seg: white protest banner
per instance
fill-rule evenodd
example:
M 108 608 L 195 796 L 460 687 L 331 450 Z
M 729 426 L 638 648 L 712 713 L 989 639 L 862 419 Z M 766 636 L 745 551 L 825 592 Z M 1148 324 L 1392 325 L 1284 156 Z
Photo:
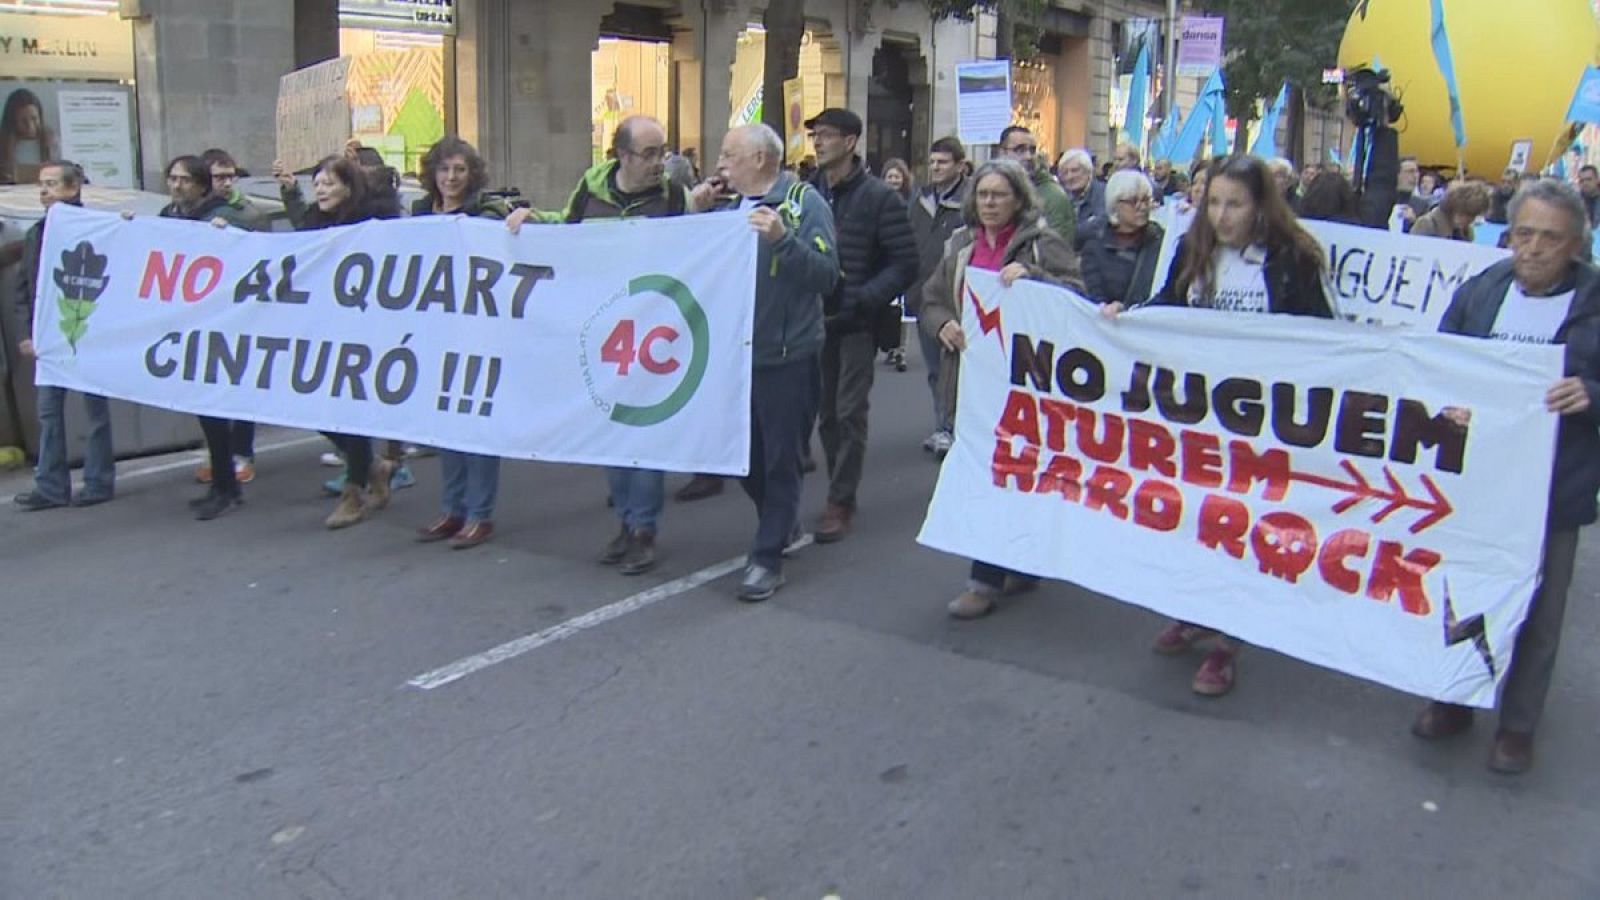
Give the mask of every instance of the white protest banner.
M 1435 331 L 1458 286 L 1494 263 L 1509 256 L 1509 251 L 1472 243 L 1404 234 L 1303 218 L 1298 223 L 1323 245 L 1328 255 L 1327 272 L 1341 317 L 1355 321 L 1389 325 L 1411 325 L 1427 331 Z M 1165 282 L 1176 252 L 1176 243 L 1193 222 L 1193 215 L 1166 206 L 1157 215 L 1166 233 L 1158 257 L 1152 291 L 1159 291 Z
M 1297 317 L 1160 307 L 1132 310 L 1113 323 L 1070 291 L 1023 280 L 1004 290 L 994 274 L 969 269 L 954 447 L 945 462 L 919 541 L 931 547 L 1023 572 L 1056 578 L 1324 666 L 1429 697 L 1479 706 L 1491 706 L 1538 578 L 1557 417 L 1544 410 L 1543 394 L 1562 374 L 1562 349 Z
M 958 134 L 963 143 L 971 145 L 997 144 L 1001 131 L 1011 124 L 1013 115 L 1011 81 L 1011 62 L 1006 59 L 960 63 L 956 64 Z
M 352 133 L 352 117 L 347 85 L 352 61 L 351 57 L 340 57 L 290 72 L 280 78 L 276 112 L 276 158 L 283 161 L 292 171 L 312 166 L 327 156 L 340 152 Z
M 500 222 L 451 216 L 383 221 L 295 234 L 258 234 L 181 220 L 121 217 L 57 204 L 48 217 L 35 325 L 39 382 L 210 416 L 396 439 L 498 456 L 727 474 L 746 473 L 756 239 L 739 213 L 574 225 L 526 226 L 514 236 Z

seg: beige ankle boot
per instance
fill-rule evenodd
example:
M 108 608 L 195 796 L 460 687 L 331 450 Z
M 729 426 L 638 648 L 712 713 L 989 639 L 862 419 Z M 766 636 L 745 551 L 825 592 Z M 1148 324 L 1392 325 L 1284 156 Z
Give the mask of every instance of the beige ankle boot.
M 331 530 L 341 529 L 359 523 L 366 517 L 367 509 L 362 490 L 355 485 L 345 484 L 339 500 L 334 510 L 325 521 L 326 527 Z

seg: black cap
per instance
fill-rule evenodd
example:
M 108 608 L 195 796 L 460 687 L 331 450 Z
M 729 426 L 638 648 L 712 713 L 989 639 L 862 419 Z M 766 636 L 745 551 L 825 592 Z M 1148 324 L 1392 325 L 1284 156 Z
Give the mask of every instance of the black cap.
M 850 110 L 841 108 L 827 108 L 814 117 L 804 122 L 804 127 L 808 130 L 813 130 L 818 126 L 828 126 L 836 129 L 845 135 L 860 136 L 863 132 L 863 124 L 861 118 Z

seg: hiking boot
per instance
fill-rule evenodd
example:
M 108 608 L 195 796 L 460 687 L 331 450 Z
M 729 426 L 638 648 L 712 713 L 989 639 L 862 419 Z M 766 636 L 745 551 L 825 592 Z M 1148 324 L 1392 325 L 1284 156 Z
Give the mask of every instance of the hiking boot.
M 346 484 L 342 490 L 338 504 L 325 521 L 326 528 L 332 530 L 342 529 L 362 522 L 367 517 L 368 505 L 364 500 L 363 491 L 354 484 Z
M 1435 701 L 1428 704 L 1418 715 L 1411 727 L 1412 734 L 1425 740 L 1437 740 L 1456 736 L 1466 733 L 1472 726 L 1474 719 L 1474 712 L 1472 707 Z
M 1533 735 L 1528 733 L 1514 732 L 1502 728 L 1497 731 L 1491 750 L 1488 766 L 1490 770 L 1498 774 L 1511 775 L 1523 774 L 1530 770 L 1533 764 Z
M 460 517 L 444 515 L 428 526 L 418 529 L 416 540 L 421 543 L 432 543 L 449 539 L 457 535 L 463 529 L 465 521 Z
M 624 555 L 620 562 L 619 570 L 625 577 L 642 574 L 654 568 L 656 564 L 654 533 L 649 531 L 639 531 L 631 536 Z
M 850 507 L 829 503 L 814 532 L 816 543 L 823 544 L 837 542 L 845 537 L 851 531 L 854 509 Z
M 492 522 L 488 520 L 467 523 L 450 541 L 451 549 L 456 550 L 468 549 L 479 546 L 492 538 L 494 531 Z
M 752 563 L 747 568 L 737 592 L 738 599 L 747 602 L 761 602 L 771 598 L 784 583 L 784 578 L 781 573 L 772 571 L 761 565 Z
M 690 481 L 675 492 L 674 499 L 680 502 L 693 502 L 721 494 L 725 488 L 724 480 L 721 476 L 696 474 Z
M 369 474 L 367 496 L 368 506 L 374 511 L 384 509 L 391 498 L 391 480 L 396 467 L 394 463 L 386 459 L 379 459 L 373 461 Z
M 630 534 L 625 524 L 614 537 L 608 542 L 596 561 L 603 565 L 615 565 L 621 562 L 629 549 L 630 541 Z
M 968 589 L 947 605 L 947 612 L 953 618 L 960 620 L 970 620 L 980 618 L 992 612 L 996 605 L 993 593 Z
M 1194 676 L 1191 689 L 1198 695 L 1212 697 L 1225 695 L 1232 690 L 1235 680 L 1235 651 L 1218 648 L 1209 653 Z

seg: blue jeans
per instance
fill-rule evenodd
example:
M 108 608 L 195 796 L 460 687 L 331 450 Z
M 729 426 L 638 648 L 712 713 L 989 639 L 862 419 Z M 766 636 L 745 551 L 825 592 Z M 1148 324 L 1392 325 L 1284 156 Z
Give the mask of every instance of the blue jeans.
M 37 390 L 37 404 L 40 428 L 38 462 L 35 471 L 35 490 L 47 499 L 64 504 L 71 500 L 71 482 L 67 462 L 66 432 L 64 410 L 67 390 L 61 387 L 41 386 Z M 109 405 L 104 397 L 85 394 L 83 398 L 90 426 L 85 456 L 83 495 L 108 498 L 113 495 L 115 468 Z
M 445 515 L 463 518 L 470 522 L 492 521 L 498 487 L 500 458 L 466 453 L 450 450 L 440 450 L 440 456 L 443 481 L 443 510 Z
M 645 532 L 654 533 L 664 504 L 664 472 L 653 470 L 616 467 L 607 467 L 607 475 L 613 507 L 625 528 L 632 532 Z

